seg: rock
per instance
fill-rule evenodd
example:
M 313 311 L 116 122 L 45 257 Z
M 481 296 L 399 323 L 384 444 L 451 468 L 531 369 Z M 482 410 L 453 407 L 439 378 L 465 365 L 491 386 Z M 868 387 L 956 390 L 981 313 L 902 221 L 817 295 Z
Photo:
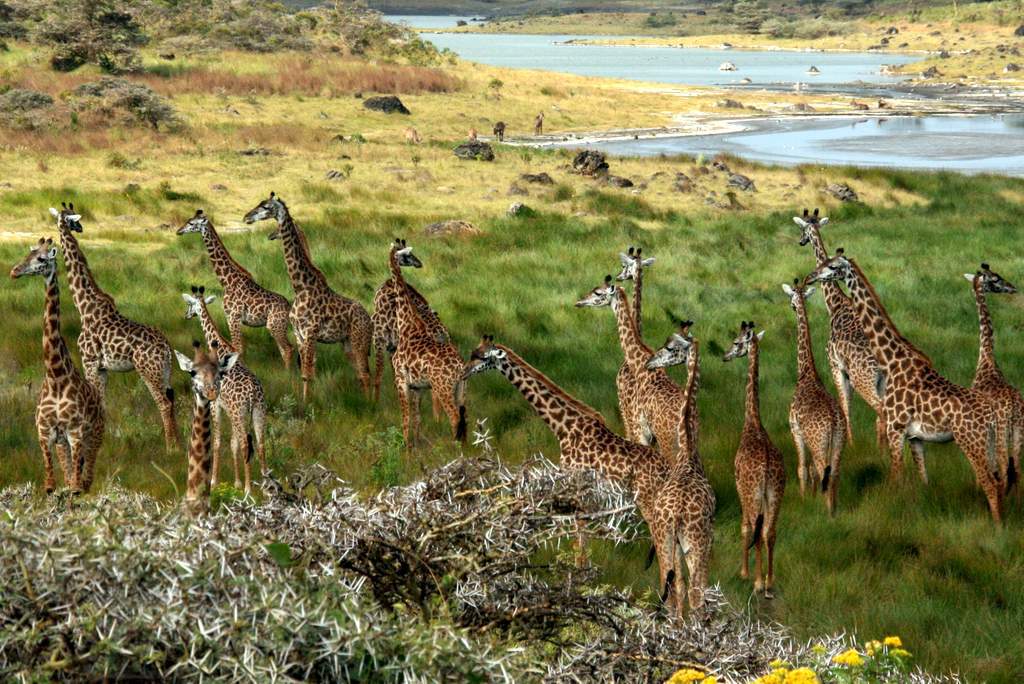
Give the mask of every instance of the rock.
M 605 179 L 605 184 L 621 188 L 625 188 L 634 187 L 634 182 L 627 178 L 611 175 L 607 175 Z
M 429 224 L 424 229 L 424 235 L 428 237 L 439 237 L 456 235 L 479 235 L 481 231 L 470 223 L 463 220 L 448 220 Z
M 931 66 L 920 74 L 922 78 L 936 78 L 940 76 L 941 72 L 935 66 Z
M 808 68 L 807 74 L 812 75 L 816 75 L 821 73 L 819 69 L 815 66 L 812 65 L 809 69 Z
M 813 107 L 805 103 L 798 103 L 793 105 L 788 108 L 790 111 L 803 112 L 812 112 L 816 111 Z
M 171 52 L 164 52 L 159 54 L 159 58 L 169 61 L 173 61 L 176 57 L 175 53 Z
M 859 198 L 857 194 L 848 184 L 842 183 L 831 183 L 826 187 L 826 191 L 841 201 L 846 202 L 859 202 Z
M 607 173 L 609 168 L 604 154 L 598 151 L 592 150 L 583 150 L 576 154 L 572 162 L 572 167 L 574 171 L 582 175 L 587 176 L 603 175 Z
M 226 185 L 219 183 L 214 184 L 210 186 L 211 191 L 222 192 L 227 191 L 228 187 Z
M 1017 37 L 1024 37 L 1024 25 L 1021 25 L 1015 30 L 1014 35 Z
M 894 26 L 890 26 L 885 31 L 886 35 L 895 35 L 899 34 L 899 30 L 898 28 Z
M 713 169 L 727 173 L 731 173 L 725 158 L 720 155 L 713 158 L 711 165 Z
M 1020 65 L 1013 63 L 1009 63 L 1004 67 L 1003 72 L 1006 73 L 1015 72 L 1019 72 L 1021 69 Z
M 682 193 L 688 193 L 694 191 L 694 182 L 684 173 L 680 172 L 676 174 L 674 186 L 673 186 L 676 191 Z
M 744 175 L 736 173 L 732 173 L 727 182 L 728 186 L 735 187 L 746 192 L 756 192 L 756 189 L 754 181 Z
M 722 71 L 737 71 L 736 65 L 731 62 L 725 62 L 720 65 L 719 70 Z
M 533 210 L 523 203 L 518 201 L 512 203 L 507 210 L 506 215 L 510 217 L 523 217 L 533 215 Z
M 947 50 L 943 50 L 939 52 L 938 57 L 941 59 L 949 59 L 951 55 L 950 54 Z
M 717 102 L 717 106 L 721 108 L 736 109 L 743 109 L 745 105 L 735 100 L 728 98 Z
M 468 22 L 464 20 L 458 20 L 457 22 L 457 26 L 460 27 L 468 26 Z
M 547 172 L 541 172 L 536 174 L 525 173 L 520 175 L 520 180 L 527 183 L 531 183 L 543 185 L 554 185 L 554 180 Z
M 901 42 L 897 47 L 901 49 L 903 48 L 907 48 L 909 47 L 909 43 L 905 42 Z
M 246 156 L 269 156 L 273 154 L 271 150 L 262 147 L 251 147 L 246 149 L 237 151 L 239 155 Z
M 880 44 L 886 46 L 890 45 L 890 39 L 886 37 L 882 37 L 884 38 L 880 39 Z
M 365 108 L 386 113 L 399 113 L 407 115 L 412 114 L 397 96 L 391 95 L 386 96 L 377 96 L 368 98 L 364 100 L 363 105 Z
M 469 160 L 494 161 L 494 154 L 493 149 L 490 144 L 480 141 L 469 141 L 459 145 L 454 148 L 453 152 L 458 158 Z
M 513 182 L 508 189 L 506 194 L 509 196 L 528 196 L 529 192 L 524 188 L 519 185 L 515 182 Z

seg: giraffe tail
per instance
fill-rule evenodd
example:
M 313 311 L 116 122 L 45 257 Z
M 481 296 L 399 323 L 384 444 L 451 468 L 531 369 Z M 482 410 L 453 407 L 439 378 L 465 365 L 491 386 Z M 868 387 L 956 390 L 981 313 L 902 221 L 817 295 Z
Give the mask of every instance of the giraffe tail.
M 246 446 L 246 452 L 245 463 L 251 463 L 254 450 L 254 439 L 253 435 L 250 431 L 246 436 L 247 441 Z
M 467 426 L 466 409 L 464 405 L 460 405 L 459 408 L 459 417 L 456 429 L 455 437 L 456 441 L 465 442 L 467 431 Z
M 823 473 L 821 489 L 822 493 L 828 492 L 829 483 L 831 474 L 832 467 L 831 464 L 825 467 Z
M 675 578 L 675 569 L 671 568 L 667 573 L 661 597 L 661 601 L 663 604 L 666 602 Z
M 761 539 L 764 519 L 764 513 L 759 513 L 756 519 L 753 533 L 750 542 L 747 547 L 748 549 L 753 547 L 759 543 Z
M 652 544 L 649 550 L 646 561 L 645 566 L 645 570 L 650 568 L 653 563 L 656 553 L 656 547 Z
M 165 395 L 169 401 L 174 402 L 175 398 L 175 393 L 173 387 L 167 387 L 165 390 Z

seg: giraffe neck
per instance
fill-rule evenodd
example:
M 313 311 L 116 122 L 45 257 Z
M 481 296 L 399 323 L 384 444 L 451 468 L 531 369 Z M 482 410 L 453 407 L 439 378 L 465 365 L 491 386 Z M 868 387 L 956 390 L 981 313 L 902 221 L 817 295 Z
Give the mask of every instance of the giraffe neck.
M 858 265 L 850 259 L 851 268 L 846 278 L 846 282 L 862 328 L 874 354 L 881 367 L 891 377 L 895 374 L 887 372 L 897 370 L 902 359 L 912 357 L 931 365 L 929 358 L 911 344 L 899 331 L 893 323 L 874 289 Z
M 195 404 L 188 457 L 188 474 L 186 498 L 194 502 L 208 501 L 210 493 L 210 477 L 211 409 L 210 402 L 194 393 Z
M 201 327 L 203 331 L 205 340 L 210 351 L 214 351 L 214 344 L 216 342 L 217 356 L 235 351 L 230 342 L 221 335 L 214 320 L 211 315 L 202 294 L 200 294 L 200 311 L 199 315 Z
M 681 409 L 679 440 L 680 455 L 677 460 L 681 462 L 685 461 L 700 463 L 697 457 L 697 447 L 699 427 L 699 413 L 697 405 L 697 396 L 700 382 L 698 341 L 694 340 L 688 356 L 687 365 L 688 374 L 684 390 L 684 397 Z
M 73 362 L 65 341 L 61 334 L 60 325 L 60 313 L 59 292 L 56 265 L 45 277 L 46 296 L 43 323 L 43 349 L 47 378 L 57 381 L 69 378 L 74 371 Z
M 634 370 L 643 369 L 652 352 L 643 342 L 637 324 L 636 317 L 632 315 L 629 302 L 624 289 L 616 286 L 611 305 L 616 317 L 617 327 L 620 342 L 627 365 Z
M 822 282 L 821 288 L 830 316 L 834 316 L 837 312 L 850 304 L 850 300 L 836 282 Z M 818 267 L 827 262 L 830 258 L 825 248 L 820 233 L 820 228 L 815 227 L 811 231 L 811 241 Z
M 560 442 L 568 438 L 573 427 L 580 420 L 588 421 L 599 420 L 603 425 L 603 418 L 594 410 L 561 390 L 555 383 L 504 346 L 499 346 L 506 354 L 506 360 L 498 365 L 498 370 L 516 387 L 553 432 Z
M 201 233 L 206 248 L 212 265 L 218 280 L 226 287 L 231 276 L 238 275 L 251 279 L 251 275 L 232 257 L 212 224 L 207 222 Z
M 641 310 L 642 300 L 643 272 L 643 266 L 641 256 L 636 257 L 636 271 L 634 295 L 634 317 L 637 336 L 642 338 L 642 314 Z
M 73 300 L 78 310 L 83 326 L 93 323 L 109 310 L 115 308 L 114 300 L 97 285 L 77 240 L 68 228 L 61 226 L 59 230 L 62 250 Z
M 975 277 L 973 287 L 977 306 L 979 321 L 979 357 L 975 377 L 997 375 L 1001 376 L 994 354 L 994 332 L 986 297 L 982 287 L 982 281 L 980 277 Z
M 325 286 L 326 282 L 322 273 L 313 263 L 309 254 L 305 237 L 295 223 L 287 209 L 284 209 L 278 219 L 279 231 L 284 246 L 286 266 L 293 288 L 296 293 L 300 291 Z
M 412 298 L 411 287 L 405 280 L 397 260 L 396 251 L 393 247 L 389 256 L 389 268 L 397 286 L 396 305 L 396 327 L 400 338 L 405 335 L 424 326 L 422 319 L 419 314 Z
M 796 309 L 798 328 L 797 352 L 798 362 L 798 379 L 806 375 L 817 379 L 818 375 L 814 359 L 812 338 L 810 331 L 806 306 L 806 302 L 801 292 L 798 296 L 797 311 Z
M 759 401 L 759 342 L 755 333 L 750 344 L 748 366 L 748 376 L 746 388 L 745 413 L 745 430 L 752 427 L 760 428 L 761 424 Z

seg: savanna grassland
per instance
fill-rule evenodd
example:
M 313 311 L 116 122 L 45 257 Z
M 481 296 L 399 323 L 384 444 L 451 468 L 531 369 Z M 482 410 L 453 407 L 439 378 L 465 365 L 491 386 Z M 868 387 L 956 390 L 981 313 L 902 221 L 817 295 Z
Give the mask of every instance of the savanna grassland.
M 142 72 L 130 77 L 168 98 L 181 121 L 174 131 L 65 113 L 63 94 L 99 76 L 91 67 L 55 76 L 35 49 L 16 42 L 0 59 L 5 80 L 55 96 L 57 110 L 50 126 L 4 131 L 0 151 L 0 258 L 12 266 L 40 236 L 56 235 L 47 207 L 69 200 L 83 216 L 80 240 L 97 280 L 130 318 L 158 326 L 181 351 L 200 334 L 179 296 L 194 283 L 220 293 L 200 238 L 173 233 L 198 208 L 206 209 L 233 255 L 265 286 L 291 296 L 279 243 L 266 240 L 270 226 L 244 226 L 240 217 L 272 190 L 285 199 L 308 237 L 312 255 L 336 290 L 370 306 L 375 288 L 386 278 L 387 249 L 393 237 L 406 237 L 426 266 L 407 275 L 440 314 L 465 356 L 484 332 L 493 334 L 621 429 L 613 380 L 621 358 L 610 311 L 574 309 L 573 302 L 618 267 L 618 252 L 636 244 L 658 260 L 645 276 L 645 332 L 654 347 L 673 329 L 669 314 L 695 319 L 694 333 L 703 343 L 701 451 L 719 502 L 713 575 L 736 606 L 781 622 L 803 637 L 847 630 L 867 637 L 898 633 L 930 672 L 959 671 L 973 681 L 1014 682 L 1024 670 L 1024 562 L 1020 500 L 1010 499 L 1005 528 L 993 528 L 965 460 L 953 446 L 928 447 L 931 484 L 924 488 L 910 472 L 902 483 L 887 481 L 888 463 L 873 446 L 873 417 L 862 401 L 854 405 L 856 443 L 844 453 L 837 517 L 829 520 L 820 499 L 799 497 L 786 413 L 795 379 L 795 320 L 781 286 L 815 265 L 790 217 L 805 206 L 822 206 L 832 218 L 824 239 L 860 260 L 901 329 L 955 382 L 970 383 L 977 355 L 977 318 L 965 274 L 984 259 L 1006 278 L 1021 285 L 1024 181 L 997 177 L 809 167 L 782 170 L 726 160 L 757 183 L 757 193 L 736 192 L 705 159 L 611 159 L 612 172 L 638 183 L 634 190 L 609 187 L 569 172 L 570 152 L 497 145 L 493 163 L 457 160 L 450 152 L 472 126 L 484 133 L 500 118 L 518 135 L 542 109 L 548 130 L 580 132 L 613 127 L 671 125 L 674 116 L 715 103 L 715 92 L 684 99 L 616 82 L 452 64 L 429 67 L 377 64 L 334 55 L 214 53 L 164 62 L 147 51 Z M 264 381 L 270 405 L 268 460 L 277 473 L 318 461 L 364 492 L 410 481 L 459 455 L 442 424 L 424 418 L 430 445 L 412 453 L 401 450 L 400 417 L 388 368 L 379 406 L 364 400 L 340 347 L 320 347 L 312 401 L 300 404 L 298 373 L 286 374 L 265 330 L 246 330 L 247 364 Z M 791 476 L 780 525 L 777 599 L 760 602 L 737 576 L 740 524 L 731 466 L 742 420 L 745 365 L 718 360 L 744 318 L 763 328 L 762 407 L 765 424 L 784 455 Z M 42 478 L 32 416 L 40 378 L 41 284 L 31 279 L 6 283 L 2 296 L 5 324 L 0 332 L 0 487 Z M 165 454 L 155 407 L 135 374 L 112 374 L 107 396 L 108 430 L 97 468 L 97 488 L 110 481 L 166 499 L 180 495 L 187 465 L 183 453 Z M 477 376 L 469 382 L 469 421 L 487 418 L 501 455 L 515 463 L 539 451 L 555 458 L 557 443 L 523 400 L 501 377 Z M 648 543 L 597 547 L 592 556 L 607 581 L 653 592 L 657 571 L 644 569 Z M 1024 383 L 1024 351 L 1017 342 L 1024 308 L 1016 297 L 993 300 L 999 359 L 1013 383 Z M 407 117 L 367 111 L 355 94 L 398 93 L 413 114 Z M 446 218 L 471 221 L 479 235 L 426 238 L 423 226 Z M 809 307 L 820 369 L 825 370 L 826 311 L 818 296 Z M 506 190 L 523 174 L 543 171 L 555 178 L 554 186 L 523 185 L 529 195 L 509 197 Z M 61 270 L 64 335 L 73 342 L 80 326 Z M 823 189 L 829 182 L 849 182 L 864 202 L 839 205 Z M 179 426 L 189 422 L 187 376 L 175 370 Z M 684 194 L 675 188 L 676 172 L 685 172 L 696 188 Z M 504 213 L 513 199 L 534 211 L 512 219 Z M 425 143 L 406 145 L 403 130 L 416 127 Z M 708 205 L 711 193 L 733 209 Z

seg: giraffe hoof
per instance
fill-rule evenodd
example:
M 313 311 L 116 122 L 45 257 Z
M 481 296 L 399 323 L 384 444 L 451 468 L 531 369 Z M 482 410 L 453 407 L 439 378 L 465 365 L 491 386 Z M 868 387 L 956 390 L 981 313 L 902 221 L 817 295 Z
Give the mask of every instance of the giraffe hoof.
M 769 588 L 765 588 L 763 592 L 763 597 L 768 600 L 770 600 L 774 599 L 774 595 L 773 591 Z

